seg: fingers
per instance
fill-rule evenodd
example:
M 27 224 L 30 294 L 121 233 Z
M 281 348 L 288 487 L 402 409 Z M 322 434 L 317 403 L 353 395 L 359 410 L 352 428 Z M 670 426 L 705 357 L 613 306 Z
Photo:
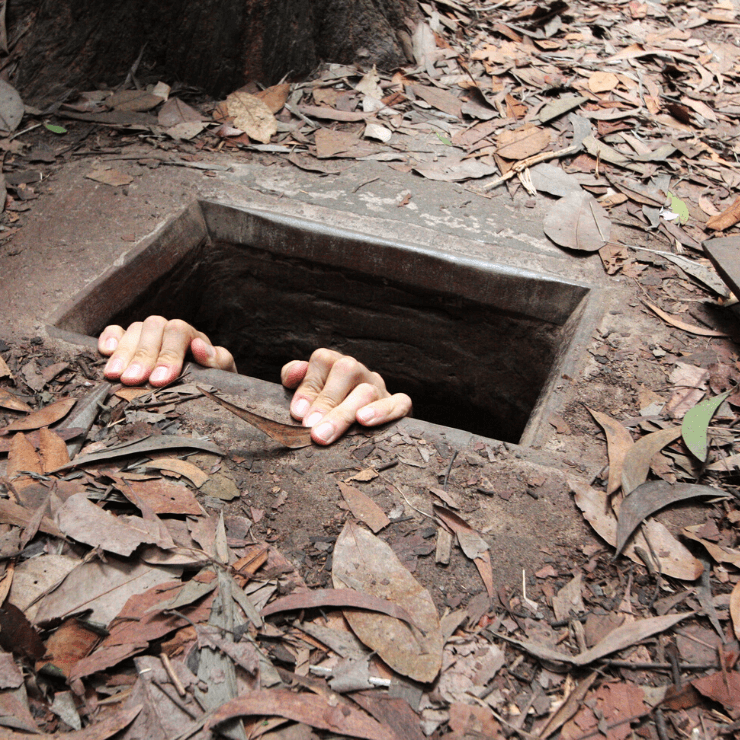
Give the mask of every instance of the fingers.
M 354 387 L 340 404 L 325 413 L 316 424 L 312 426 L 311 436 L 315 442 L 325 445 L 330 444 L 346 432 L 350 425 L 355 421 L 358 410 L 373 402 L 378 400 L 381 391 L 377 386 L 370 383 L 361 383 Z
M 143 322 L 135 322 L 126 331 L 117 326 L 107 327 L 98 341 L 102 354 L 112 354 L 104 370 L 105 377 L 111 380 L 118 380 L 129 385 L 138 385 L 148 381 L 155 386 L 164 386 L 174 381 L 180 375 L 187 350 L 191 349 L 197 362 L 202 365 L 235 372 L 236 368 L 231 354 L 222 347 L 214 347 L 206 335 L 198 331 L 186 322 L 178 319 L 169 321 L 159 316 L 150 316 Z
M 304 426 L 312 427 L 312 439 L 319 444 L 330 444 L 344 434 L 351 424 L 357 421 L 367 426 L 373 426 L 402 417 L 411 410 L 411 399 L 404 394 L 390 395 L 381 376 L 353 358 L 329 349 L 320 349 L 313 353 L 309 362 L 294 361 L 285 365 L 281 372 L 281 380 L 287 388 L 297 388 L 292 401 L 290 410 L 293 417 L 302 421 Z
M 120 340 L 125 333 L 124 329 L 120 326 L 116 325 L 110 325 L 103 331 L 98 340 L 98 351 L 105 356 L 109 356 L 114 352 L 118 345 Z
M 409 414 L 412 409 L 412 402 L 410 397 L 403 393 L 397 393 L 365 406 L 359 409 L 356 414 L 356 418 L 359 423 L 365 426 L 375 426 L 401 418 Z
M 281 371 L 281 382 L 286 388 L 293 389 L 297 387 L 303 380 L 309 366 L 309 361 L 294 360 L 286 364 Z

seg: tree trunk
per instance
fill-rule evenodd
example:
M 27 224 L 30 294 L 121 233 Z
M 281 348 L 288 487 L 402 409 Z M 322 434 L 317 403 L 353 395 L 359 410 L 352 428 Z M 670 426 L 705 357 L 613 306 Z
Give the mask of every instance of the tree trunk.
M 120 84 L 143 49 L 139 74 L 154 74 L 200 87 L 215 96 L 223 96 L 252 79 L 270 85 L 285 76 L 296 78 L 311 72 L 320 61 L 347 63 L 355 61 L 391 68 L 405 61 L 403 36 L 409 32 L 405 21 L 416 14 L 416 0 L 155 0 L 124 0 L 118 3 L 95 0 L 11 0 L 7 8 L 10 43 L 23 34 L 14 51 L 19 61 L 14 81 L 26 101 L 37 105 L 54 101 L 71 88 L 83 89 L 99 83 Z

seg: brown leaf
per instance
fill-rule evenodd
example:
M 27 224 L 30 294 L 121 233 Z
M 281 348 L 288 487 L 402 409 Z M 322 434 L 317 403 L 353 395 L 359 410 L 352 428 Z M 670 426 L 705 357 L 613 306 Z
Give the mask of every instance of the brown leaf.
M 56 432 L 44 427 L 39 431 L 40 441 L 40 445 L 39 449 L 43 465 L 43 472 L 49 472 L 58 468 L 69 462 L 69 454 L 64 440 Z
M 268 436 L 286 447 L 295 449 L 305 447 L 312 444 L 310 428 L 294 425 L 283 424 L 266 418 L 230 403 L 199 387 L 197 388 L 206 396 L 257 428 Z
M 700 537 L 697 532 L 703 525 L 692 525 L 694 526 L 684 527 L 683 532 L 684 536 L 703 545 L 712 558 L 719 563 L 728 563 L 740 568 L 740 550 L 720 545 Z
M 24 681 L 23 673 L 15 661 L 11 653 L 0 653 L 0 689 L 17 688 L 23 685 Z
M 71 496 L 58 511 L 55 518 L 62 532 L 80 542 L 124 556 L 128 556 L 142 543 L 159 544 L 159 535 L 152 523 L 138 517 L 126 517 L 128 523 L 100 508 L 87 499 L 86 493 L 79 493 Z
M 344 615 L 357 637 L 380 656 L 394 670 L 417 681 L 431 682 L 441 669 L 443 642 L 438 615 L 429 592 L 420 585 L 402 564 L 389 546 L 366 530 L 348 521 L 334 546 L 332 576 L 335 588 L 350 588 L 394 602 L 411 614 L 420 629 L 413 629 L 403 622 L 383 614 L 345 609 Z
M 733 718 L 737 719 L 740 715 L 740 671 L 720 671 L 694 680 L 690 683 L 703 695 L 723 705 Z
M 178 514 L 184 516 L 202 516 L 204 512 L 192 491 L 182 485 L 173 482 L 162 480 L 153 480 L 151 481 L 130 481 L 128 485 L 135 495 L 136 499 L 142 502 L 155 514 Z M 126 495 L 126 486 L 122 486 L 122 493 Z M 136 505 L 137 501 L 131 501 Z
M 376 147 L 363 141 L 353 133 L 321 128 L 313 135 L 316 147 L 316 156 L 320 159 L 332 157 L 359 157 L 371 154 L 376 151 Z
M 297 110 L 306 115 L 325 120 L 329 120 L 345 122 L 353 122 L 362 121 L 369 115 L 359 111 L 346 111 L 338 110 L 325 106 L 300 105 Z
M 707 227 L 716 231 L 723 231 L 731 227 L 740 221 L 740 196 L 738 196 L 734 202 L 726 209 L 718 215 L 711 217 L 706 223 Z
M 501 726 L 495 718 L 490 708 L 482 706 L 473 706 L 454 701 L 449 708 L 450 716 L 449 725 L 453 733 L 446 736 L 451 740 L 463 740 L 467 738 L 497 738 L 501 736 Z
M 18 433 L 13 436 L 8 456 L 7 476 L 12 479 L 22 473 L 26 472 L 38 474 L 42 473 L 42 463 L 41 459 L 32 445 L 27 440 L 24 434 Z M 25 480 L 29 479 L 24 476 Z
M 109 185 L 113 187 L 128 185 L 133 182 L 133 177 L 125 173 L 115 169 L 100 169 L 94 170 L 85 176 L 87 178 L 103 184 Z
M 735 585 L 731 594 L 730 603 L 730 612 L 734 633 L 737 639 L 740 640 L 740 582 L 735 584 Z
M 190 437 L 174 435 L 160 435 L 143 439 L 130 443 L 125 443 L 112 448 L 99 452 L 78 457 L 58 470 L 77 467 L 95 462 L 106 461 L 135 454 L 139 455 L 158 451 L 183 448 L 190 448 L 199 449 L 219 455 L 225 454 L 218 446 L 211 442 Z
M 273 114 L 280 112 L 289 98 L 291 87 L 290 83 L 281 83 L 257 92 L 253 95 L 264 102 Z
M 226 102 L 230 116 L 234 116 L 234 125 L 246 133 L 252 139 L 268 145 L 273 135 L 277 132 L 277 122 L 273 114 L 264 101 L 245 92 L 238 91 L 228 95 Z
M 36 671 L 50 664 L 62 672 L 63 676 L 68 677 L 73 666 L 81 659 L 88 655 L 100 640 L 100 635 L 76 619 L 67 619 L 46 641 L 46 654 L 43 660 L 37 663 Z
M 340 482 L 338 484 L 343 497 L 355 518 L 363 522 L 375 533 L 379 531 L 390 524 L 390 521 L 384 512 L 373 500 L 357 489 L 344 483 Z
M 6 433 L 13 431 L 21 431 L 38 429 L 42 427 L 51 425 L 63 418 L 72 408 L 76 404 L 76 399 L 72 398 L 62 399 L 31 413 L 25 418 L 17 421 L 4 428 L 1 432 Z
M 452 158 L 452 163 L 448 162 L 443 159 L 436 163 L 414 167 L 414 170 L 428 179 L 447 182 L 453 182 L 484 177 L 492 174 L 496 171 L 495 167 L 477 159 L 469 159 L 458 161 Z
M 455 534 L 462 550 L 467 557 L 474 561 L 490 597 L 494 595 L 489 547 L 487 543 L 479 533 L 474 529 L 461 517 L 449 509 L 437 505 L 433 505 L 434 512 Z
M 684 613 L 648 618 L 627 623 L 615 629 L 593 647 L 574 656 L 566 654 L 542 644 L 526 641 L 515 640 L 507 637 L 503 638 L 521 647 L 537 657 L 547 660 L 554 660 L 580 666 L 585 666 L 610 654 L 627 648 L 655 634 L 665 631 L 687 617 L 693 616 L 693 612 Z
M 410 85 L 408 87 L 415 96 L 420 98 L 432 106 L 452 116 L 459 118 L 462 116 L 462 100 L 450 92 L 432 86 Z
M 573 192 L 552 205 L 542 221 L 545 234 L 557 244 L 563 247 L 590 252 L 599 250 L 609 241 L 611 230 L 611 222 L 607 214 L 590 193 L 584 192 Z
M 498 156 L 511 160 L 520 160 L 525 159 L 544 150 L 550 144 L 550 133 L 548 129 L 530 126 L 512 130 L 506 130 L 499 134 L 496 140 Z
M 722 497 L 726 495 L 720 490 L 704 485 L 681 483 L 672 484 L 663 480 L 659 480 L 641 484 L 633 489 L 622 501 L 619 508 L 616 549 L 616 555 L 620 554 L 630 536 L 645 518 L 673 503 L 684 501 L 698 497 Z
M 580 682 L 571 692 L 566 699 L 548 720 L 546 724 L 539 732 L 538 736 L 541 740 L 545 740 L 576 714 L 580 708 L 583 700 L 599 674 L 594 672 Z
M 25 529 L 30 525 L 32 517 L 32 512 L 8 500 L 0 500 L 0 523 L 14 525 Z M 44 517 L 39 526 L 40 531 L 56 537 L 62 537 L 63 535 L 54 523 L 48 517 Z
M 263 689 L 250 692 L 227 702 L 216 709 L 206 726 L 206 730 L 211 730 L 222 722 L 241 716 L 275 716 L 282 717 L 334 733 L 373 740 L 396 740 L 389 735 L 389 731 L 363 712 L 346 703 L 334 704 L 328 697 L 305 693 L 301 694 L 285 689 Z
M 265 617 L 279 612 L 324 607 L 333 607 L 362 609 L 381 613 L 401 620 L 411 625 L 416 625 L 408 612 L 397 604 L 386 599 L 380 599 L 365 593 L 348 588 L 338 589 L 315 589 L 308 591 L 294 592 L 287 596 L 279 598 L 262 609 L 261 616 Z
M 12 374 L 4 358 L 0 354 L 0 378 L 8 377 L 12 377 Z
M 153 567 L 139 562 L 120 559 L 113 556 L 107 556 L 107 562 L 96 560 L 81 564 L 70 571 L 68 560 L 57 564 L 59 556 L 41 556 L 32 560 L 52 559 L 52 564 L 38 563 L 39 573 L 35 569 L 29 573 L 30 587 L 38 581 L 42 581 L 46 594 L 41 600 L 33 621 L 39 624 L 57 620 L 82 611 L 90 610 L 89 620 L 106 625 L 121 611 L 121 606 L 132 596 L 169 581 L 182 573 L 182 569 L 176 568 Z M 64 588 L 53 588 L 60 577 L 64 579 Z
M 609 461 L 609 475 L 607 485 L 607 493 L 611 494 L 617 491 L 620 486 L 625 456 L 634 443 L 630 433 L 621 423 L 605 414 L 586 407 L 592 416 L 603 429 L 607 439 L 607 449 Z
M 184 123 L 194 123 L 206 121 L 208 119 L 195 109 L 177 98 L 170 98 L 163 106 L 160 110 L 158 116 L 158 123 L 165 128 L 169 128 Z
M 126 709 L 122 709 L 111 714 L 106 714 L 103 719 L 97 721 L 81 730 L 48 734 L 24 732 L 13 732 L 5 730 L 0 730 L 0 740 L 107 740 L 127 727 L 140 713 L 143 705 L 139 704 Z
M 638 486 L 647 480 L 651 461 L 655 455 L 666 446 L 681 436 L 681 427 L 672 427 L 651 433 L 638 440 L 628 451 L 624 459 L 622 475 L 622 488 L 625 495 L 630 493 Z
M 596 93 L 611 91 L 619 84 L 619 79 L 617 75 L 609 72 L 597 71 L 588 78 L 588 87 L 591 92 Z
M 207 474 L 197 466 L 187 461 L 176 458 L 158 458 L 160 459 L 148 461 L 141 466 L 142 469 L 147 470 L 152 469 L 170 471 L 175 473 L 188 479 L 196 488 L 200 488 L 209 478 Z
M 675 327 L 696 335 L 715 337 L 728 337 L 726 333 L 686 323 L 675 317 L 661 310 L 661 309 L 647 301 L 643 300 L 643 303 L 658 316 L 669 324 Z
M 122 111 L 147 111 L 152 109 L 159 105 L 163 102 L 163 98 L 143 90 L 122 90 L 107 97 L 105 103 L 109 108 Z
M 700 576 L 703 571 L 703 564 L 659 522 L 655 520 L 648 520 L 644 525 L 647 538 L 651 541 L 649 546 L 642 532 L 638 532 L 622 553 L 640 565 L 644 565 L 643 561 L 636 552 L 635 548 L 640 547 L 644 552 L 656 551 L 661 571 L 664 575 L 682 580 L 694 580 Z M 607 493 L 599 491 L 576 479 L 570 478 L 570 485 L 575 494 L 575 501 L 585 518 L 597 533 L 612 546 L 616 545 L 617 527 L 617 520 L 609 505 Z
M 18 398 L 12 393 L 5 388 L 0 388 L 0 407 L 15 411 L 31 413 L 32 409 L 30 406 Z
M 43 642 L 36 631 L 22 611 L 12 603 L 6 602 L 0 609 L 0 645 L 4 650 L 31 660 L 38 660 L 44 655 L 45 649 Z

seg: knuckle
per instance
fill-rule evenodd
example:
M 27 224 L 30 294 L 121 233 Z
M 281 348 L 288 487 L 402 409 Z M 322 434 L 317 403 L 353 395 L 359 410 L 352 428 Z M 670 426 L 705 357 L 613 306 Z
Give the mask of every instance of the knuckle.
M 387 388 L 385 382 L 383 378 L 380 374 L 376 372 L 371 372 L 371 381 L 378 389 L 381 393 L 387 395 Z
M 161 327 L 163 328 L 167 325 L 168 321 L 164 317 L 157 315 L 154 315 L 147 317 L 143 323 L 143 327 L 148 327 L 157 328 Z
M 158 362 L 169 364 L 176 364 L 182 361 L 182 356 L 178 355 L 178 353 L 174 351 L 169 349 L 165 349 L 160 352 L 158 356 Z
M 180 333 L 188 331 L 190 327 L 188 323 L 181 319 L 172 319 L 166 322 L 166 329 L 169 330 Z
M 143 326 L 143 322 L 139 321 L 135 321 L 137 322 L 132 322 L 128 327 L 127 331 L 140 330 Z
M 377 386 L 371 383 L 366 382 L 364 383 L 360 383 L 355 389 L 366 399 L 370 399 L 370 402 L 377 400 L 381 397 L 380 395 L 380 391 Z
M 317 363 L 324 364 L 332 364 L 335 360 L 335 352 L 329 349 L 325 348 L 319 348 L 314 351 L 311 356 L 310 360 Z
M 333 369 L 341 374 L 353 377 L 359 375 L 363 368 L 360 362 L 351 356 L 341 356 L 334 364 Z

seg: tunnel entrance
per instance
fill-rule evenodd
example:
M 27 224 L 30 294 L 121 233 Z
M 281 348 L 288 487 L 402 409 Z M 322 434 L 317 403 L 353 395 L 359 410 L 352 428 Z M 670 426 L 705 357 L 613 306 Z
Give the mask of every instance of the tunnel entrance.
M 279 370 L 289 359 L 308 358 L 316 347 L 328 347 L 353 356 L 383 376 L 391 392 L 405 391 L 413 398 L 415 417 L 505 441 L 518 442 L 572 333 L 571 318 L 588 291 L 588 287 L 469 259 L 454 259 L 444 253 L 321 226 L 313 222 L 203 201 L 183 214 L 121 266 L 111 271 L 81 296 L 55 326 L 94 335 L 109 323 L 127 324 L 153 314 L 187 320 L 233 353 L 240 373 L 279 383 Z

